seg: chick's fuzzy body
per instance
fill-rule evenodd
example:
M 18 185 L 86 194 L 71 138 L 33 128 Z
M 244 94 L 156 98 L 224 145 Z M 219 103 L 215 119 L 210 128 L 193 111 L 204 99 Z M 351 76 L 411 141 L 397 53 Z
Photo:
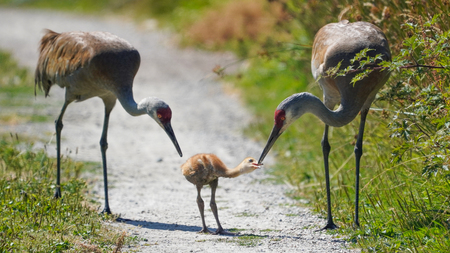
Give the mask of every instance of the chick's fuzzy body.
M 226 170 L 226 166 L 216 155 L 212 154 L 197 154 L 188 159 L 182 166 L 181 164 L 182 173 L 190 183 L 197 185 L 206 185 L 217 179 L 219 177 L 224 175 L 223 171 Z

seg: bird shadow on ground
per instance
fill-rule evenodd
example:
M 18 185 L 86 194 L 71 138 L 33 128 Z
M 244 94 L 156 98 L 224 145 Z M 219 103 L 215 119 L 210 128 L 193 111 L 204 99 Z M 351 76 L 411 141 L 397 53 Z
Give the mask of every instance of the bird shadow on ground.
M 119 218 L 115 220 L 118 222 L 123 223 L 124 223 L 129 225 L 138 226 L 149 229 L 164 230 L 173 231 L 177 230 L 182 231 L 187 231 L 196 232 L 201 230 L 201 227 L 197 226 L 191 226 L 175 224 L 168 223 L 152 222 L 139 220 L 135 220 L 123 218 Z
M 135 220 L 123 218 L 117 218 L 116 222 L 124 223 L 129 225 L 143 227 L 141 228 L 160 230 L 175 231 L 198 232 L 201 230 L 201 226 L 191 226 L 167 223 L 153 222 L 139 220 Z M 231 237 L 251 237 L 263 239 L 264 238 L 280 239 L 302 239 L 302 236 L 278 235 L 274 236 L 261 234 L 250 233 L 246 233 L 242 231 Z M 213 231 L 216 231 L 212 228 L 209 228 Z M 221 236 L 227 236 L 226 234 Z
M 167 223 L 153 222 L 139 220 L 135 220 L 123 218 L 117 218 L 116 221 L 122 223 L 129 224 L 127 225 L 137 226 L 148 229 L 174 231 L 178 230 L 179 231 L 194 232 L 198 232 L 202 229 L 201 228 L 200 226 L 191 226 Z M 239 232 L 239 233 L 229 236 L 234 236 L 238 237 L 245 236 L 250 236 L 262 238 L 269 237 L 268 235 L 258 235 L 251 233 L 243 233 Z M 211 231 L 215 231 L 215 229 L 211 228 L 210 227 Z

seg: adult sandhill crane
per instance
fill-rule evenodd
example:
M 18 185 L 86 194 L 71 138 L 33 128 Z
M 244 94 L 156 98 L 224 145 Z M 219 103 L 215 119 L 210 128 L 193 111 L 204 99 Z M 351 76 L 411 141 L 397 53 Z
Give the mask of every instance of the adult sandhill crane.
M 206 233 L 228 235 L 235 235 L 234 233 L 228 232 L 223 229 L 219 221 L 217 207 L 215 200 L 215 194 L 218 183 L 218 178 L 220 177 L 233 178 L 253 171 L 262 165 L 256 163 L 256 159 L 249 157 L 245 158 L 238 166 L 232 169 L 227 167 L 215 154 L 197 154 L 188 159 L 185 163 L 181 165 L 182 172 L 188 181 L 195 185 L 197 189 L 197 202 L 202 221 L 202 228 L 198 233 Z M 201 190 L 203 186 L 209 184 L 211 188 L 211 193 L 210 206 L 216 221 L 218 228 L 215 232 L 211 232 L 206 226 L 204 215 L 204 202 L 201 196 Z
M 338 23 L 330 23 L 319 30 L 315 37 L 313 45 L 311 66 L 313 75 L 323 90 L 323 103 L 315 96 L 309 93 L 300 93 L 292 95 L 280 103 L 275 112 L 275 123 L 266 145 L 259 159 L 260 164 L 277 139 L 287 128 L 291 124 L 305 113 L 312 113 L 325 123 L 325 128 L 322 141 L 322 148 L 324 161 L 327 197 L 327 225 L 322 229 L 332 229 L 337 228 L 333 221 L 331 211 L 329 171 L 328 156 L 331 149 L 328 140 L 328 126 L 340 127 L 350 123 L 360 111 L 361 118 L 357 140 L 354 150 L 356 160 L 355 213 L 354 224 L 359 227 L 358 205 L 359 199 L 359 186 L 360 160 L 362 153 L 363 136 L 366 117 L 377 92 L 388 79 L 390 75 L 388 71 L 375 70 L 368 76 L 354 84 L 350 83 L 356 73 L 350 73 L 345 76 L 335 77 L 327 77 L 326 72 L 329 68 L 337 66 L 341 61 L 341 69 L 351 65 L 350 60 L 363 49 L 371 49 L 366 55 L 373 57 L 380 53 L 384 60 L 391 61 L 391 55 L 386 37 L 382 31 L 376 26 L 366 22 L 360 22 L 350 23 L 346 20 Z M 337 104 L 341 105 L 333 111 Z
M 55 197 L 61 197 L 60 182 L 60 163 L 61 131 L 63 127 L 62 119 L 67 106 L 74 101 L 82 101 L 97 96 L 103 100 L 105 108 L 105 113 L 102 133 L 100 141 L 103 167 L 105 202 L 103 213 L 111 214 L 108 198 L 106 149 L 108 148 L 107 137 L 109 118 L 117 99 L 128 113 L 133 116 L 147 114 L 157 122 L 165 131 L 173 143 L 179 155 L 183 156 L 171 125 L 171 108 L 163 101 L 154 97 L 145 98 L 137 104 L 133 97 L 132 87 L 134 77 L 138 70 L 140 63 L 140 56 L 137 50 L 127 41 L 107 32 L 73 32 L 57 33 L 47 29 L 40 42 L 40 53 L 35 74 L 35 86 L 38 85 L 48 97 L 51 86 L 56 84 L 65 89 L 65 100 L 59 116 L 55 122 L 56 130 L 57 154 L 57 176 Z

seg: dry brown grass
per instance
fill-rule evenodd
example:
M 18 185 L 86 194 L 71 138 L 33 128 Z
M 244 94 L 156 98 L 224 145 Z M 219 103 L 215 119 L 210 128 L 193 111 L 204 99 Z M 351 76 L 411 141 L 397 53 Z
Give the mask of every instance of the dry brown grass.
M 277 2 L 268 3 L 266 0 L 232 0 L 226 4 L 205 14 L 204 17 L 192 25 L 187 32 L 187 36 L 195 42 L 201 43 L 207 47 L 220 46 L 231 40 L 239 40 L 250 39 L 256 41 L 266 38 L 271 32 L 274 26 L 279 22 L 287 18 L 287 14 L 283 9 L 281 4 Z

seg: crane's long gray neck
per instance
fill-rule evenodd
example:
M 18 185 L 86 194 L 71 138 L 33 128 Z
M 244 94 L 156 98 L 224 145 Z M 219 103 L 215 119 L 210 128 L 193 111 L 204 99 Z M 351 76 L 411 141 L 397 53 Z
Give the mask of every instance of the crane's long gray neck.
M 340 127 L 345 125 L 352 121 L 358 114 L 361 108 L 356 108 L 351 106 L 341 105 L 334 111 L 327 108 L 319 98 L 309 93 L 304 92 L 292 95 L 283 101 L 278 107 L 278 109 L 284 109 L 287 114 L 291 113 L 290 118 L 294 121 L 306 113 L 311 113 L 315 115 L 326 124 L 330 126 L 336 127 Z M 293 122 L 288 122 L 289 124 Z
M 147 112 L 146 108 L 142 107 L 139 107 L 137 103 L 135 101 L 132 94 L 130 95 L 118 97 L 119 102 L 120 102 L 123 107 L 129 114 L 133 116 L 137 116 L 142 115 L 147 113 Z

